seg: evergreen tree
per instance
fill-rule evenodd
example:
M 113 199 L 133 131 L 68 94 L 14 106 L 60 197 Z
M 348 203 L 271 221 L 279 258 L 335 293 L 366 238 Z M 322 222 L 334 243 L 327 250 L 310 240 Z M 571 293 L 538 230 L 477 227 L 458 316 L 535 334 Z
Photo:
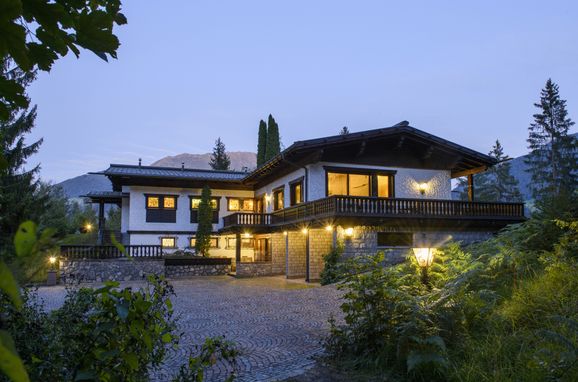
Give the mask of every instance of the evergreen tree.
M 195 248 L 196 253 L 203 256 L 208 256 L 209 252 L 212 229 L 212 218 L 213 214 L 211 206 L 211 191 L 209 187 L 205 186 L 202 191 L 201 198 L 198 209 L 198 224 L 195 239 L 196 239 Z
M 271 114 L 270 114 L 268 118 L 268 122 L 267 141 L 266 147 L 265 162 L 271 159 L 280 153 L 280 141 L 279 128 L 275 120 Z
M 215 142 L 215 147 L 214 145 L 213 152 L 209 164 L 213 170 L 229 170 L 231 162 L 229 156 L 227 155 L 225 145 L 219 137 Z
M 528 171 L 531 175 L 531 181 L 530 188 L 535 199 L 556 197 L 562 193 L 573 193 L 578 186 L 578 166 L 576 156 L 578 152 L 578 144 L 576 139 L 568 134 L 570 127 L 575 124 L 568 116 L 566 108 L 566 101 L 560 98 L 558 85 L 549 78 L 542 90 L 539 103 L 533 105 L 539 109 L 539 113 L 533 115 L 534 121 L 529 127 L 528 147 L 530 152 L 525 161 L 528 166 Z
M 347 126 L 343 126 L 343 128 L 341 129 L 339 134 L 342 135 L 346 135 L 350 133 L 350 132 Z
M 265 163 L 266 159 L 267 131 L 267 126 L 264 120 L 260 120 L 259 125 L 258 135 L 257 158 L 257 167 L 259 167 Z
M 475 200 L 487 202 L 519 202 L 523 199 L 518 187 L 518 181 L 511 173 L 511 166 L 508 161 L 510 158 L 506 155 L 500 142 L 498 139 L 488 155 L 496 159 L 498 163 L 485 172 L 474 175 Z M 462 200 L 468 200 L 468 187 L 466 179 L 462 178 L 459 182 L 462 190 L 460 196 Z

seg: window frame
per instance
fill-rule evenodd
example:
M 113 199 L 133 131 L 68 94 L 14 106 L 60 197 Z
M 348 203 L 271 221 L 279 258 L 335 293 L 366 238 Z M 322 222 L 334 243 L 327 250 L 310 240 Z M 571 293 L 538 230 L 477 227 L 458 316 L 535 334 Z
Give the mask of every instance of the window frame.
M 189 202 L 190 224 L 198 224 L 198 208 L 194 209 L 192 206 L 192 199 L 201 199 L 201 195 L 189 195 Z M 213 215 L 212 220 L 212 224 L 219 224 L 220 214 L 219 215 L 220 209 L 220 204 L 221 196 L 214 196 L 216 197 L 211 197 L 211 201 L 216 200 L 217 205 L 216 209 L 212 209 Z M 195 214 L 196 216 L 194 220 Z M 196 214 L 193 213 L 196 212 Z
M 304 177 L 301 177 L 289 182 L 290 196 L 290 206 L 294 206 L 300 204 L 304 202 Z M 296 202 L 295 194 L 295 190 L 298 185 L 300 188 L 300 200 Z
M 255 204 L 256 206 L 255 198 L 249 197 L 226 197 L 227 201 L 227 211 L 236 212 L 255 212 Z M 253 209 L 249 210 L 242 209 L 245 200 L 252 200 L 253 202 Z M 230 200 L 238 200 L 239 202 L 239 208 L 238 210 L 232 209 L 229 208 L 230 204 Z
M 378 190 L 377 175 L 386 176 L 389 178 L 388 186 L 389 192 L 389 197 L 379 197 L 382 198 L 395 198 L 395 177 L 397 170 L 368 169 L 366 168 L 352 168 L 346 167 L 324 166 L 325 174 L 325 197 L 334 196 L 353 196 L 349 194 L 349 174 L 362 175 L 368 175 L 370 183 L 369 188 L 370 188 L 368 197 L 378 197 Z M 329 173 L 347 174 L 347 184 L 346 186 L 348 194 L 346 195 L 329 195 Z
M 177 237 L 175 236 L 162 236 L 158 239 L 160 239 L 160 244 L 162 249 L 173 249 L 177 248 Z M 163 244 L 163 240 L 166 239 L 172 239 L 173 241 L 173 246 L 164 246 Z
M 174 194 L 154 194 L 144 193 L 145 201 L 145 205 L 146 215 L 145 219 L 146 223 L 176 223 L 176 213 L 178 209 L 178 200 L 180 195 Z M 164 208 L 164 198 L 174 198 L 174 208 Z M 154 197 L 159 199 L 158 207 L 149 207 L 149 198 Z
M 211 242 L 210 249 L 219 249 L 219 239 L 221 239 L 217 236 L 211 236 L 210 238 Z M 188 236 L 189 244 L 189 248 L 195 248 L 195 244 L 194 246 L 192 242 L 194 240 L 196 240 L 196 235 L 194 235 L 189 237 Z M 215 240 L 216 245 L 215 246 L 211 245 L 213 244 L 212 240 Z
M 272 206 L 272 210 L 275 211 L 281 210 L 285 208 L 285 198 L 284 200 L 285 192 L 285 185 L 283 185 L 272 189 L 272 201 L 273 205 Z M 279 208 L 278 207 L 279 195 L 281 194 L 282 195 L 283 207 Z

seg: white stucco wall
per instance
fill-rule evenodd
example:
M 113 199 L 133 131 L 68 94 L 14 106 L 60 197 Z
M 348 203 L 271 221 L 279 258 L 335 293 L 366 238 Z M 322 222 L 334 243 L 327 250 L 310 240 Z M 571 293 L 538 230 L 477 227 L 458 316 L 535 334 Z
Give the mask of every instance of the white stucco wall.
M 273 211 L 273 199 L 272 194 L 273 190 L 279 188 L 277 187 L 285 186 L 284 191 L 284 204 L 285 208 L 290 207 L 290 190 L 289 183 L 290 183 L 299 178 L 304 177 L 305 173 L 305 169 L 297 169 L 297 170 L 272 182 L 267 185 L 256 190 L 255 196 L 260 196 L 266 194 L 270 197 L 270 201 L 266 207 L 266 213 L 269 213 Z
M 396 171 L 395 178 L 395 198 L 416 198 L 439 199 L 451 199 L 451 174 L 449 170 L 438 170 L 416 169 L 348 164 L 328 162 L 319 162 L 307 166 L 309 170 L 309 186 L 308 191 L 310 200 L 320 199 L 326 196 L 325 177 L 325 171 L 324 166 L 354 168 L 384 170 Z M 418 187 L 419 183 L 427 183 L 428 189 L 424 195 L 420 194 Z
M 191 189 L 164 187 L 128 186 L 124 186 L 122 191 L 130 193 L 130 209 L 127 231 L 196 231 L 198 225 L 190 223 L 190 215 L 189 196 L 200 196 L 202 189 Z M 146 199 L 145 194 L 164 194 L 177 196 L 177 204 L 176 223 L 146 223 Z M 254 197 L 254 191 L 238 190 L 224 190 L 214 189 L 212 192 L 212 197 L 221 197 L 219 204 L 219 224 L 213 224 L 213 230 L 215 231 L 222 227 L 222 218 L 234 212 L 227 210 L 227 197 Z
M 121 213 L 121 233 L 126 233 L 128 229 L 129 225 L 130 207 L 130 198 L 122 198 Z

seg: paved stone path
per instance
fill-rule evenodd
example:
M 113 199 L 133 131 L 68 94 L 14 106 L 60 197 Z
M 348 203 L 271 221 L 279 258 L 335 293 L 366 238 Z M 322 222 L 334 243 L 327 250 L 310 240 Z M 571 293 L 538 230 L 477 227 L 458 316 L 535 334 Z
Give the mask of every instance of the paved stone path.
M 313 357 L 323 352 L 321 341 L 327 333 L 328 326 L 327 321 L 332 314 L 339 318 L 339 292 L 332 286 L 322 287 L 294 281 L 288 281 L 281 277 L 269 277 L 249 279 L 237 279 L 227 276 L 217 277 L 200 277 L 184 280 L 172 280 L 176 295 L 173 301 L 176 314 L 180 316 L 179 329 L 184 333 L 180 343 L 180 348 L 169 356 L 162 371 L 156 376 L 160 381 L 170 380 L 170 376 L 175 375 L 180 365 L 186 362 L 188 352 L 192 346 L 202 344 L 207 336 L 223 336 L 237 344 L 242 353 L 238 360 L 238 381 L 277 381 L 301 374 L 314 365 Z M 62 286 L 41 288 L 39 292 L 49 309 L 61 305 L 65 292 Z M 217 364 L 207 375 L 209 381 L 222 381 L 227 373 L 223 364 Z

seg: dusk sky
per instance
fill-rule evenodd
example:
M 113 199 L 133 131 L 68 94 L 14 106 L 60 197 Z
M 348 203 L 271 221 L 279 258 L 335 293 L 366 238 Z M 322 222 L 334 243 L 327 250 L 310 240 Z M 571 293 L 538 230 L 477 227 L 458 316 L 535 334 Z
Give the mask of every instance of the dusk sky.
M 42 73 L 29 90 L 33 103 L 38 105 L 37 125 L 30 139 L 44 137 L 45 142 L 30 164 L 41 162 L 41 178 L 56 182 L 91 171 L 103 170 L 111 163 L 136 164 L 140 157 L 146 165 L 169 154 L 209 152 L 220 135 L 229 151 L 256 151 L 258 122 L 272 112 L 280 127 L 283 144 L 288 147 L 293 141 L 337 134 L 344 124 L 354 131 L 386 127 L 407 119 L 412 126 L 486 153 L 498 137 L 511 157 L 526 153 L 527 130 L 541 89 L 549 77 L 559 84 L 562 98 L 567 100 L 570 117 L 578 121 L 578 1 L 479 1 L 477 6 L 469 2 L 447 1 L 204 1 L 122 1 L 129 24 L 116 29 L 122 45 L 116 60 L 106 63 L 85 50 L 78 60 L 73 55 L 57 61 L 51 73 Z

